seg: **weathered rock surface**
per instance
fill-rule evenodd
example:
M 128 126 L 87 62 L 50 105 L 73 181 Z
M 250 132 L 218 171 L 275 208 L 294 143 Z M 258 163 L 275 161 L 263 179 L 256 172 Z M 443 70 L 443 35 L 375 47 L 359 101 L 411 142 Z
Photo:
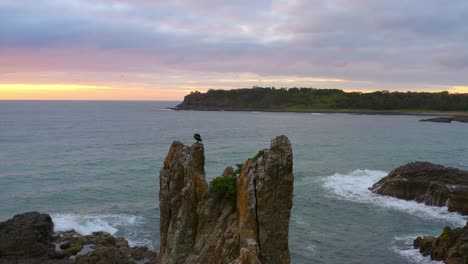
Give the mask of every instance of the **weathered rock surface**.
M 16 263 L 29 264 L 69 264 L 73 263 L 84 264 L 104 264 L 108 263 L 119 264 L 134 264 L 157 263 L 157 254 L 144 247 L 129 247 L 128 242 L 123 238 L 116 238 L 109 234 L 104 232 L 97 232 L 87 236 L 82 236 L 73 231 L 53 233 L 53 222 L 49 215 L 36 212 L 32 212 L 14 216 L 12 219 L 0 223 L 0 264 L 8 264 Z
M 202 143 L 196 143 L 189 147 L 179 142 L 173 143 L 165 160 L 160 176 L 161 248 L 159 258 L 162 263 L 291 263 L 288 245 L 288 236 L 290 212 L 292 207 L 293 177 L 292 169 L 293 159 L 291 146 L 287 137 L 281 136 L 272 140 L 270 148 L 260 153 L 255 158 L 247 160 L 235 182 L 236 194 L 234 208 L 230 202 L 228 193 L 221 195 L 217 192 L 209 192 L 205 178 L 204 163 L 204 151 Z M 220 183 L 229 185 L 235 171 L 228 167 L 220 177 L 232 177 Z M 228 189 L 234 186 L 224 186 Z
M 59 247 L 55 251 L 52 257 L 58 259 L 66 259 L 75 260 L 74 263 L 81 264 L 99 264 L 103 263 L 128 264 L 152 264 L 157 263 L 157 254 L 145 247 L 129 247 L 128 241 L 120 237 L 115 237 L 108 233 L 104 232 L 95 232 L 90 235 L 82 236 L 73 231 L 68 232 L 63 232 L 55 234 L 54 239 L 54 243 Z
M 468 172 L 454 168 L 441 166 L 426 162 L 413 162 L 397 168 L 388 175 L 376 183 L 369 189 L 375 193 L 391 196 L 407 200 L 414 200 L 428 205 L 437 206 L 448 206 L 448 210 L 458 212 L 464 215 L 468 215 Z
M 463 228 L 459 228 L 451 229 L 450 227 L 446 227 L 443 232 L 439 237 L 428 236 L 422 237 L 417 237 L 414 241 L 414 247 L 419 249 L 420 253 L 425 256 L 430 256 L 432 260 L 443 261 L 448 264 L 464 264 L 468 263 L 468 224 Z
M 36 212 L 30 212 L 14 216 L 12 219 L 0 223 L 0 263 L 8 259 L 47 258 L 50 249 L 49 248 L 52 241 L 53 223 L 49 215 L 43 214 Z
M 450 123 L 454 121 L 458 122 L 467 123 L 468 123 L 468 116 L 448 116 L 446 117 L 439 117 L 424 119 L 420 120 L 420 122 L 429 122 L 446 123 Z

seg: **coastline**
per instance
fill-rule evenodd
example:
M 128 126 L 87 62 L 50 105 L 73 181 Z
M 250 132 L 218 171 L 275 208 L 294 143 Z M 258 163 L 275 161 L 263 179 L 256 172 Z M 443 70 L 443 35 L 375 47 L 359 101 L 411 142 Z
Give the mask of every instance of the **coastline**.
M 458 112 L 422 111 L 417 110 L 413 111 L 397 110 L 386 110 L 350 109 L 306 109 L 301 110 L 289 109 L 275 109 L 253 108 L 235 108 L 213 107 L 170 107 L 166 109 L 177 111 L 219 111 L 242 112 L 274 112 L 297 113 L 310 113 L 333 114 L 342 114 L 365 115 L 399 115 L 422 116 L 464 116 L 462 117 L 468 116 L 468 112 L 466 113 L 462 112 Z

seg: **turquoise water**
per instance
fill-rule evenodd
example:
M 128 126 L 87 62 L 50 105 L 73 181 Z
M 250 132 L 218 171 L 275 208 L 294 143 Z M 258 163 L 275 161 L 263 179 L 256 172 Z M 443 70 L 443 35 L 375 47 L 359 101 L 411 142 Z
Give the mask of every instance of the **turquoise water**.
M 194 143 L 192 136 L 196 131 L 201 134 L 205 144 L 207 177 L 212 178 L 220 174 L 225 166 L 239 163 L 256 154 L 258 150 L 269 146 L 270 139 L 281 134 L 287 135 L 293 144 L 295 181 L 293 213 L 290 224 L 290 245 L 293 263 L 431 263 L 428 259 L 420 257 L 409 245 L 415 236 L 425 234 L 439 234 L 445 225 L 460 226 L 467 220 L 459 215 L 439 208 L 373 195 L 366 189 L 396 166 L 412 161 L 421 160 L 468 169 L 468 125 L 459 123 L 447 124 L 418 122 L 419 116 L 382 116 L 331 114 L 289 113 L 165 111 L 166 106 L 175 106 L 177 102 L 62 102 L 0 102 L 0 220 L 7 219 L 17 213 L 35 210 L 52 213 L 58 231 L 73 228 L 82 233 L 102 230 L 126 237 L 135 245 L 147 245 L 158 249 L 159 233 L 158 184 L 159 169 L 172 141 L 179 140 L 187 144 Z

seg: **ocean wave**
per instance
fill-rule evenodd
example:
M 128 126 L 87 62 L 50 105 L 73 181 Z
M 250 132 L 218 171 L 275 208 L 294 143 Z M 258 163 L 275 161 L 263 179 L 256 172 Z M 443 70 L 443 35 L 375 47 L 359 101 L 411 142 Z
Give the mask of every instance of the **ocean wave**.
M 421 255 L 418 249 L 414 249 L 413 244 L 413 240 L 419 235 L 406 235 L 408 236 L 395 237 L 393 242 L 393 246 L 389 249 L 393 252 L 410 261 L 415 263 L 426 264 L 437 264 L 444 263 L 441 261 L 435 261 L 431 260 L 429 256 L 425 256 Z
M 105 214 L 101 215 L 93 214 L 83 214 L 58 213 L 54 214 L 51 214 L 54 224 L 54 232 L 63 231 L 68 231 L 73 230 L 82 235 L 89 235 L 95 232 L 103 231 L 114 235 L 121 231 L 123 237 L 126 238 L 131 246 L 146 246 L 153 248 L 153 242 L 148 239 L 141 239 L 136 229 L 142 228 L 145 219 L 141 216 L 122 214 Z
M 407 201 L 392 197 L 375 194 L 368 190 L 373 184 L 388 174 L 387 172 L 366 169 L 362 170 L 358 169 L 348 174 L 336 174 L 322 178 L 323 182 L 323 187 L 328 190 L 334 197 L 355 202 L 373 204 L 387 208 L 401 211 L 426 219 L 428 218 L 433 219 L 446 221 L 455 226 L 464 226 L 467 220 L 467 218 L 457 213 L 449 212 L 447 207 L 428 206 L 414 201 Z

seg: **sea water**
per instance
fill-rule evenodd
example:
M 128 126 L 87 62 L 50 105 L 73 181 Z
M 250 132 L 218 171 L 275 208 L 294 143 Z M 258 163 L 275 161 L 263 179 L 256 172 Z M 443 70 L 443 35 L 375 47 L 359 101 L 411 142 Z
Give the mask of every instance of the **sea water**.
M 427 161 L 468 170 L 468 125 L 460 123 L 443 124 L 418 121 L 421 116 L 393 116 L 295 113 L 168 111 L 165 107 L 174 106 L 179 102 L 135 102 L 5 101 L 0 103 L 0 220 L 5 220 L 15 214 L 34 210 L 51 213 L 57 231 L 73 229 L 83 234 L 102 231 L 127 238 L 132 245 L 145 245 L 157 250 L 159 246 L 159 210 L 158 197 L 159 171 L 172 141 L 179 140 L 186 144 L 194 144 L 193 133 L 201 133 L 205 147 L 207 179 L 211 179 L 219 175 L 226 166 L 242 162 L 270 144 L 270 139 L 282 134 L 287 135 L 293 145 L 295 184 L 289 241 L 292 263 L 433 263 L 412 248 L 412 240 L 419 235 L 439 235 L 444 226 L 463 226 L 467 218 L 442 208 L 372 194 L 368 188 L 394 168 L 412 161 Z

